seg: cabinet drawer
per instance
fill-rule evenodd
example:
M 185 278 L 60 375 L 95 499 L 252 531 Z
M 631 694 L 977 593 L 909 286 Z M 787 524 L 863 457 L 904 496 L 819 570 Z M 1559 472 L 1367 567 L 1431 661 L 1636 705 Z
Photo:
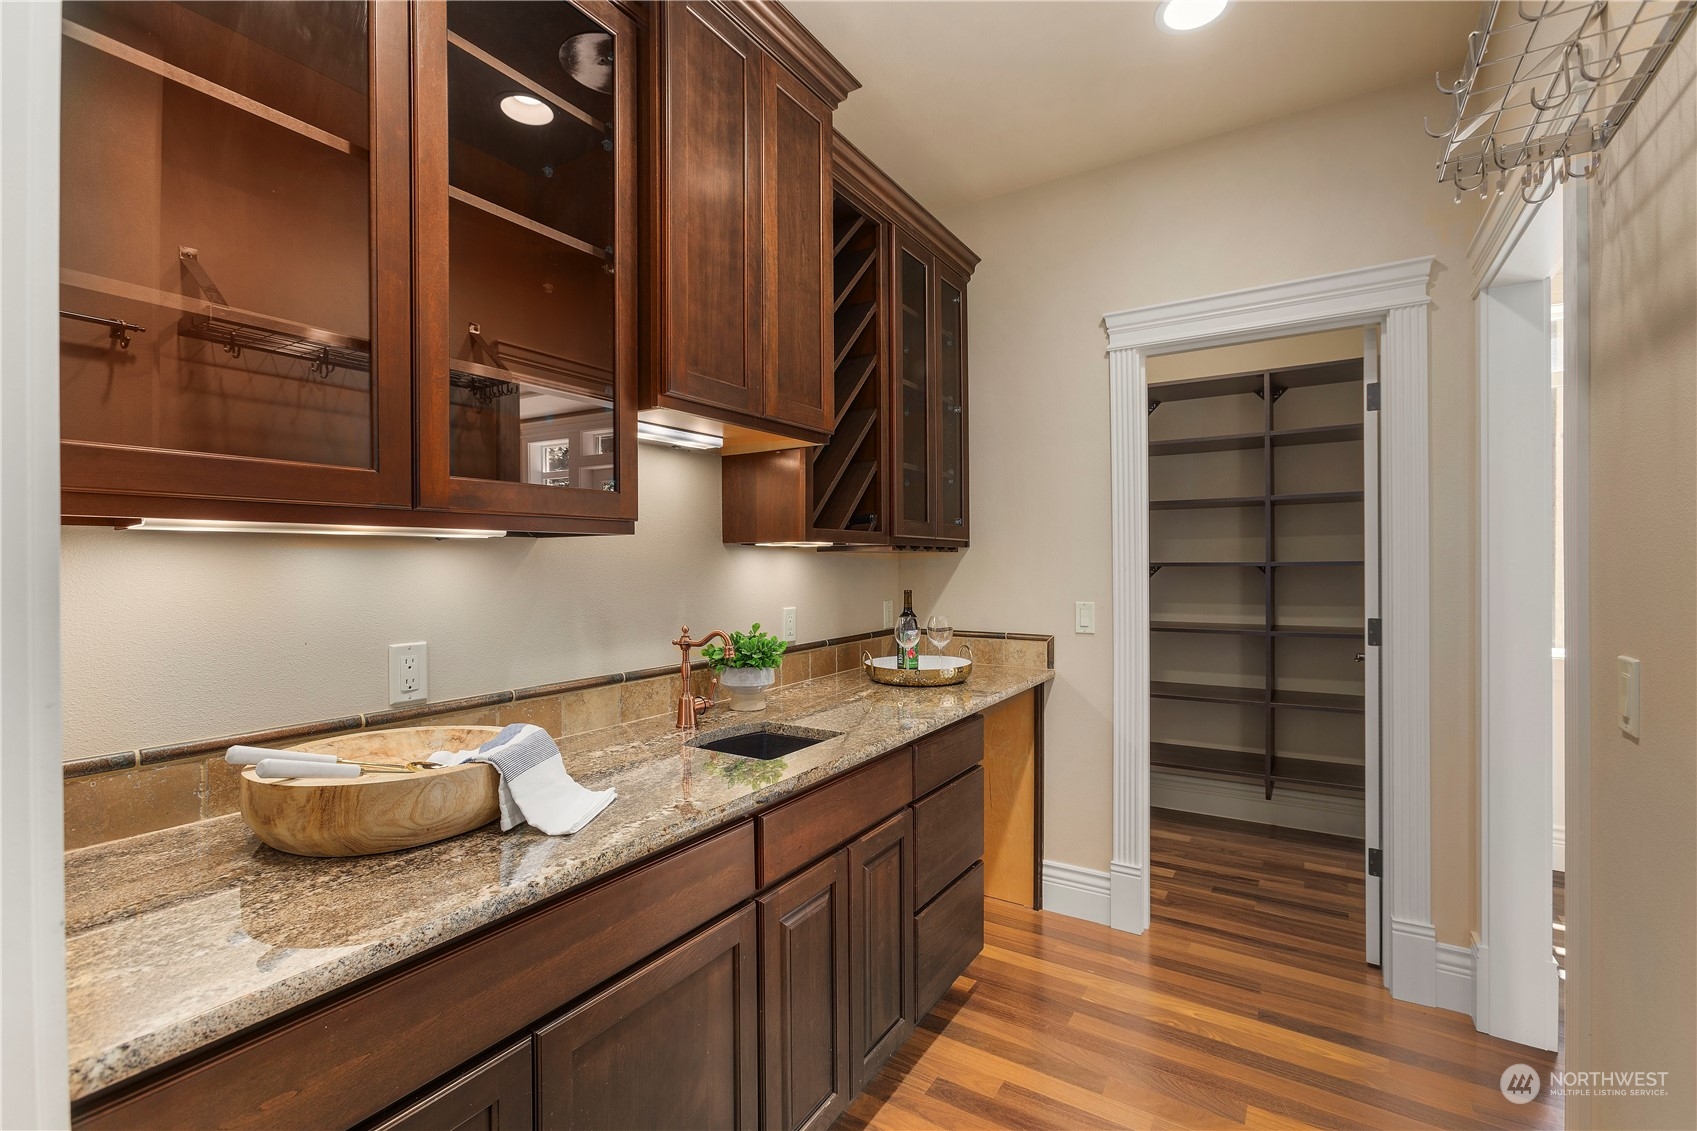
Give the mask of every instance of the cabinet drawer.
M 763 888 L 826 854 L 904 806 L 912 799 L 912 752 L 905 748 L 756 817 L 758 836 L 758 884 Z
M 976 864 L 915 917 L 916 949 L 916 1017 L 923 1019 L 983 948 L 984 873 L 982 864 Z
M 983 760 L 984 722 L 982 716 L 975 716 L 919 741 L 915 746 L 914 781 L 914 796 L 921 797 Z
M 959 875 L 982 857 L 984 848 L 984 771 L 976 768 L 914 804 L 915 906 L 923 906 Z
M 531 1038 L 527 1036 L 490 1057 L 401 1109 L 370 1125 L 365 1131 L 436 1131 L 441 1128 L 480 1128 L 486 1131 L 528 1131 L 535 1126 Z
M 747 822 L 562 900 L 522 915 L 367 986 L 156 1081 L 78 1110 L 74 1123 L 87 1128 L 263 1127 L 269 1129 L 347 1127 L 369 1117 L 754 895 L 753 827 Z

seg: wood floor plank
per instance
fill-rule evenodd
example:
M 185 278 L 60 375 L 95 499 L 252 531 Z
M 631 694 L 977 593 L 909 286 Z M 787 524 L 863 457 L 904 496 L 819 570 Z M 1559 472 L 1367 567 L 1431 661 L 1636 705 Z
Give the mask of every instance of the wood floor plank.
M 1407 1127 L 1560 1128 L 1563 1109 L 1546 1095 L 1523 1107 L 1509 1104 L 1497 1088 L 1502 1068 L 1521 1061 L 1546 1074 L 1560 1058 L 1483 1036 L 1460 1014 L 1394 1001 L 1363 958 L 1365 906 L 1360 842 L 1157 811 L 1151 829 L 1152 926 L 1139 937 L 1091 923 L 987 899 L 984 951 L 836 1126 L 844 1131 L 916 1131 L 982 1129 L 1192 1128 Z

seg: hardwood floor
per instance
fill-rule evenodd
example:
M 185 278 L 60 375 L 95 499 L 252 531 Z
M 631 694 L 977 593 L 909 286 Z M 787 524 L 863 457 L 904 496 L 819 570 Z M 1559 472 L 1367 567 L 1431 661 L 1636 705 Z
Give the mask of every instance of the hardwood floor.
M 987 900 L 986 949 L 902 1050 L 836 1124 L 839 1129 L 1011 1128 L 1452 1127 L 1561 1127 L 1562 1110 L 1543 1093 L 1527 1106 L 1511 1105 L 1498 1090 L 1502 1071 L 1520 1061 L 1547 1077 L 1553 1056 L 1482 1036 L 1463 1015 L 1393 1001 L 1363 957 L 1360 843 L 1158 812 L 1152 829 L 1153 923 L 1146 935 L 1133 936 L 1067 917 Z

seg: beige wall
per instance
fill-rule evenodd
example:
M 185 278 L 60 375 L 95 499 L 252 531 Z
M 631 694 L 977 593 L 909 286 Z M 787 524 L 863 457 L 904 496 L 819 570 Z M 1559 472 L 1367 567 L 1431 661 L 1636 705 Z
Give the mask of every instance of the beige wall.
M 1669 1096 L 1569 1100 L 1569 1127 L 1697 1128 L 1697 846 L 1697 375 L 1697 38 L 1688 34 L 1608 151 L 1591 203 L 1591 740 L 1589 781 L 1569 777 L 1569 795 L 1588 789 L 1592 817 L 1588 842 L 1569 841 L 1569 883 L 1588 885 L 1592 914 L 1570 957 L 1568 1064 L 1574 1070 L 1667 1071 Z M 1615 727 L 1615 656 L 1632 655 L 1642 662 L 1642 725 L 1639 740 L 1628 739 Z
M 1440 118 L 1445 106 L 1426 83 L 1384 91 L 1245 131 L 952 210 L 943 217 L 985 260 L 972 281 L 972 549 L 963 555 L 904 560 L 901 574 L 922 607 L 941 607 L 963 625 L 991 617 L 1028 631 L 1057 634 L 1057 677 L 1048 714 L 1047 857 L 1102 870 L 1110 860 L 1112 681 L 1108 371 L 1100 319 L 1107 312 L 1424 255 L 1438 257 L 1432 316 L 1432 731 L 1434 916 L 1440 940 L 1466 945 L 1476 917 L 1475 718 L 1475 429 L 1474 332 L 1463 250 L 1480 214 L 1476 198 L 1457 206 L 1432 180 L 1435 149 L 1419 128 L 1423 114 Z M 1096 601 L 1098 634 L 1073 635 L 1073 601 Z
M 863 632 L 881 624 L 882 601 L 900 599 L 895 558 L 723 546 L 720 540 L 719 456 L 644 445 L 640 451 L 641 515 L 634 537 L 441 541 L 265 535 L 216 535 L 64 528 L 62 543 L 63 597 L 64 755 L 74 758 L 381 709 L 387 702 L 386 645 L 426 639 L 433 700 L 675 662 L 677 630 L 779 625 L 782 606 L 797 607 L 799 640 Z

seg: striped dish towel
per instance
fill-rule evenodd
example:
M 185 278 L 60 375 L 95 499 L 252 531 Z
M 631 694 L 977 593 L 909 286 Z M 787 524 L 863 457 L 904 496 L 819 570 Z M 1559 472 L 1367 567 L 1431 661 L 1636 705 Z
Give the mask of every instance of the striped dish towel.
M 529 724 L 510 724 L 476 750 L 437 752 L 428 760 L 438 765 L 456 765 L 474 761 L 486 762 L 496 767 L 500 777 L 501 830 L 506 831 L 527 822 L 547 835 L 565 835 L 579 831 L 616 799 L 616 790 L 590 791 L 576 782 L 566 771 L 557 745 L 542 728 Z

